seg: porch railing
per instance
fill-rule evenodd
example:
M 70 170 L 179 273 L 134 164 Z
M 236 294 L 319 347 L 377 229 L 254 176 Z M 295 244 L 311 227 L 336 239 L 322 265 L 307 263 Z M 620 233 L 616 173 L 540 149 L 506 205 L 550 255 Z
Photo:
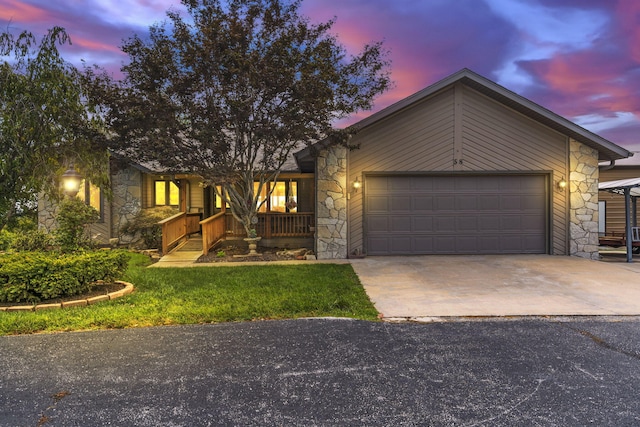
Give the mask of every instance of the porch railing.
M 159 222 L 162 227 L 162 250 L 165 255 L 171 247 L 175 245 L 188 235 L 201 230 L 203 243 L 203 255 L 207 255 L 214 245 L 227 237 L 245 237 L 244 227 L 229 213 L 221 212 L 202 221 L 198 220 L 198 214 L 190 214 L 180 213 Z M 258 235 L 264 238 L 285 237 L 313 237 L 314 213 L 285 213 L 271 212 L 258 214 L 258 222 L 255 227 Z
M 268 212 L 268 213 L 258 213 L 258 222 L 255 228 L 258 235 L 264 238 L 283 237 L 308 237 L 313 236 L 314 216 L 314 212 L 300 213 L 290 213 Z M 227 231 L 227 235 L 236 236 L 245 236 L 245 231 L 243 226 L 234 218 L 232 214 L 227 213 L 225 223 Z
M 195 233 L 200 232 L 200 214 L 188 214 L 184 212 L 181 212 L 158 222 L 161 227 L 162 237 L 162 253 L 167 254 L 170 248 L 171 248 L 189 235 Z
M 204 220 L 199 223 L 202 229 L 203 247 L 203 255 L 207 255 L 212 247 L 218 242 L 224 239 L 227 233 L 225 225 L 226 221 L 224 212 L 221 212 Z

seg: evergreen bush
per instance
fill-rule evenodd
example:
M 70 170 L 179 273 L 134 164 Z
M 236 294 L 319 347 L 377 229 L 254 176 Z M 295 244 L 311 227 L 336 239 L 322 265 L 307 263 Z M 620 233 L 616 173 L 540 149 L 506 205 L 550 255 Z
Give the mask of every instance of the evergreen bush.
M 75 198 L 70 198 L 62 201 L 59 206 L 59 211 L 56 218 L 58 226 L 55 232 L 57 244 L 63 252 L 71 252 L 92 247 L 91 239 L 86 230 L 86 226 L 91 223 L 98 221 L 100 216 L 96 209 L 85 204 L 82 200 Z
M 0 255 L 0 302 L 25 302 L 34 303 L 44 300 L 77 295 L 87 292 L 98 281 L 111 282 L 123 273 L 127 267 L 128 257 L 127 253 L 122 251 L 95 251 L 86 253 L 63 254 L 56 252 L 24 252 Z

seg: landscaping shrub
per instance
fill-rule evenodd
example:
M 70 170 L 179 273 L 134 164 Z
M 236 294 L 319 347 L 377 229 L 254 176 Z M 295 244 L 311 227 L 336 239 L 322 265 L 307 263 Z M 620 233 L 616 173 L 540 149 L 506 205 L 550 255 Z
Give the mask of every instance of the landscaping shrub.
M 51 235 L 41 230 L 31 230 L 21 233 L 15 233 L 12 240 L 9 245 L 9 248 L 18 251 L 45 251 L 50 249 L 54 244 L 54 240 Z
M 86 248 L 90 248 L 92 244 L 90 237 L 86 232 L 86 225 L 98 221 L 100 216 L 96 209 L 87 205 L 79 199 L 75 198 L 70 198 L 62 201 L 59 206 L 59 211 L 56 218 L 58 226 L 56 232 L 56 240 L 62 251 L 67 252 L 71 252 Z
M 9 249 L 15 237 L 15 234 L 5 229 L 1 229 L 3 230 L 0 230 L 0 251 L 5 251 Z
M 155 208 L 141 210 L 132 220 L 128 222 L 121 228 L 121 232 L 130 235 L 138 237 L 142 240 L 146 249 L 156 248 L 160 248 L 162 244 L 161 226 L 156 223 L 179 213 L 179 210 L 171 207 L 159 207 Z
M 51 244 L 51 239 L 42 237 L 47 233 L 41 233 L 34 235 L 33 233 L 37 231 L 37 225 L 35 220 L 30 213 L 19 216 L 12 217 L 7 226 L 0 231 L 0 251 L 6 251 L 10 249 L 21 250 L 18 248 L 27 247 L 33 247 L 35 251 L 48 246 L 42 242 L 47 239 L 47 244 Z
M 69 254 L 62 254 L 54 252 L 24 252 L 0 256 L 0 302 L 28 302 L 33 303 L 45 300 L 76 295 L 87 292 L 99 280 L 110 282 L 118 278 L 126 270 L 128 259 L 127 253 L 122 251 L 96 251 L 92 252 Z

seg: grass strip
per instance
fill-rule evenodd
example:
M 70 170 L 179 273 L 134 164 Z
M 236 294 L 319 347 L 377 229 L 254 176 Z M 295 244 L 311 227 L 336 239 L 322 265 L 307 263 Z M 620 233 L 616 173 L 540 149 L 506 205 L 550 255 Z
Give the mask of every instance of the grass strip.
M 309 317 L 344 317 L 367 320 L 376 320 L 378 313 L 369 299 L 352 267 L 347 264 L 323 264 L 177 268 L 146 269 L 147 257 L 132 253 L 129 267 L 123 279 L 134 284 L 135 290 L 132 294 L 112 301 L 99 303 L 93 306 L 33 312 L 0 312 L 0 335 L 154 326 L 161 325 L 211 323 Z

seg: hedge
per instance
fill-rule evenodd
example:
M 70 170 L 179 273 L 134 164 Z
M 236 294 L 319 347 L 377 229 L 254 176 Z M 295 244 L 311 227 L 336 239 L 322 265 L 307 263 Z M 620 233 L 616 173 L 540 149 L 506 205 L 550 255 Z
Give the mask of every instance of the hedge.
M 45 300 L 76 295 L 87 292 L 98 281 L 110 282 L 117 279 L 126 269 L 129 255 L 123 251 L 95 251 L 86 253 L 64 254 L 53 252 L 24 252 L 0 255 L 0 302 L 25 302 L 34 303 Z

